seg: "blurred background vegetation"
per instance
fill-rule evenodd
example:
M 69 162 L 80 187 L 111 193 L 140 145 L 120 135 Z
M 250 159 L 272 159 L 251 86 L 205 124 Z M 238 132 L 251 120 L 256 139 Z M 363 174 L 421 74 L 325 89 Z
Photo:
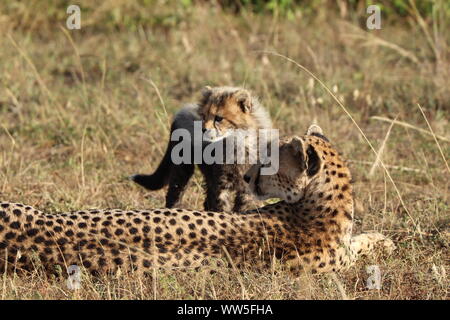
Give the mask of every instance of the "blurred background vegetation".
M 300 15 L 307 16 L 322 14 L 325 10 L 338 12 L 341 18 L 351 20 L 362 20 L 367 16 L 366 9 L 371 4 L 379 5 L 382 10 L 383 18 L 391 20 L 399 19 L 403 22 L 414 21 L 414 17 L 419 14 L 426 19 L 430 20 L 439 15 L 450 20 L 450 1 L 428 0 L 421 0 L 417 1 L 407 0 L 297 0 L 218 0 L 211 1 L 205 0 L 117 0 L 100 2 L 87 0 L 74 1 L 70 0 L 39 0 L 13 1 L 7 0 L 0 3 L 1 22 L 8 28 L 12 29 L 37 30 L 48 31 L 54 24 L 64 20 L 67 16 L 65 9 L 72 4 L 78 4 L 89 18 L 86 24 L 97 30 L 122 29 L 136 30 L 138 26 L 149 27 L 172 27 L 189 18 L 193 7 L 206 4 L 219 7 L 231 13 L 238 14 L 249 12 L 265 15 L 279 15 L 291 20 Z

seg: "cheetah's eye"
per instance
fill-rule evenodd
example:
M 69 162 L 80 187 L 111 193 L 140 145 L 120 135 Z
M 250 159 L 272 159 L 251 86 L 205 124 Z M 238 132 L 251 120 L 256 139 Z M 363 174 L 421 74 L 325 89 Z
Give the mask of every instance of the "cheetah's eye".
M 216 115 L 215 118 L 215 122 L 216 122 L 220 123 L 223 119 L 223 117 Z

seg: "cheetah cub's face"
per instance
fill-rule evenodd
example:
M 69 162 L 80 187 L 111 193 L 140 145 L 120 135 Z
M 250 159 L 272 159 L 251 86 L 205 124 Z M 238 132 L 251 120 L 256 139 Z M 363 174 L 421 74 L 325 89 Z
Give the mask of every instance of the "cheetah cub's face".
M 206 86 L 202 92 L 203 97 L 200 103 L 200 108 L 203 121 L 203 127 L 205 140 L 211 142 L 215 142 L 225 138 L 233 133 L 238 129 L 244 130 L 253 129 L 257 129 L 263 127 L 270 127 L 270 117 L 264 114 L 261 118 L 261 110 L 256 110 L 261 108 L 256 98 L 252 97 L 249 91 L 241 88 L 227 87 L 215 87 L 213 88 Z
M 289 203 L 293 203 L 297 202 L 304 196 L 305 190 L 315 178 L 321 167 L 321 161 L 317 152 L 313 146 L 305 141 L 304 137 L 292 136 L 280 140 L 279 155 L 279 169 L 277 173 L 272 175 L 261 175 L 261 168 L 268 165 L 257 164 L 252 166 L 245 175 L 244 179 L 249 185 L 250 190 L 258 199 L 263 200 L 271 198 L 279 198 Z M 313 133 L 318 133 L 322 135 L 320 127 L 316 126 L 311 126 L 307 133 L 308 136 Z

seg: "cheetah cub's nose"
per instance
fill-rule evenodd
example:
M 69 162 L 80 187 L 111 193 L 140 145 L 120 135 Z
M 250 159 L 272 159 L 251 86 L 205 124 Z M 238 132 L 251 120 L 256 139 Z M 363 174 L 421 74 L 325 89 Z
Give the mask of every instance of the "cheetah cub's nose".
M 250 176 L 246 175 L 244 175 L 244 178 L 243 176 L 245 182 L 248 183 L 249 183 L 251 179 Z

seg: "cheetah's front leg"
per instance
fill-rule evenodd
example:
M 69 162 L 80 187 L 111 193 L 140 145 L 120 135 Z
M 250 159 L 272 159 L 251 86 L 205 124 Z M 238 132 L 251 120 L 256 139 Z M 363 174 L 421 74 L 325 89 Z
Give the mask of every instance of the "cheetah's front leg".
M 375 249 L 381 247 L 386 254 L 391 254 L 395 250 L 395 246 L 392 240 L 383 235 L 379 233 L 365 233 L 352 237 L 350 241 L 350 247 L 353 258 L 356 259 L 360 255 L 367 255 L 371 253 Z

